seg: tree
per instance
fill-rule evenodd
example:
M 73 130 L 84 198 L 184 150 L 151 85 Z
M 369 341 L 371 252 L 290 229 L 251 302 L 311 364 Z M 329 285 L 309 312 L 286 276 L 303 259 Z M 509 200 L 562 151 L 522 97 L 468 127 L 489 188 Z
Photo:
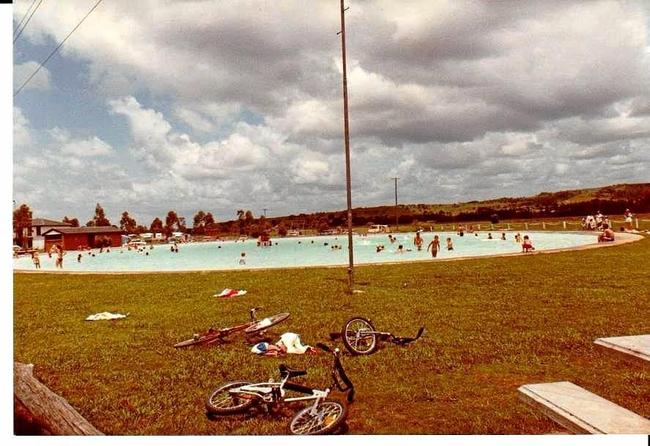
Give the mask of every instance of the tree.
M 239 229 L 239 234 L 243 234 L 244 233 L 245 221 L 244 222 L 245 211 L 240 209 L 236 211 L 238 221 Z
M 163 223 L 160 218 L 156 217 L 152 222 L 150 226 L 150 231 L 154 233 L 159 233 L 163 232 Z
M 31 232 L 31 228 L 32 212 L 27 204 L 22 204 L 21 206 L 13 211 L 13 230 L 16 236 L 15 243 L 25 248 L 26 248 L 28 237 Z
M 196 234 L 203 234 L 204 232 L 206 215 L 204 211 L 200 210 L 194 215 L 193 220 L 193 232 Z
M 260 232 L 267 233 L 271 229 L 271 225 L 264 215 L 259 218 L 258 225 L 258 227 Z
M 69 218 L 66 216 L 64 216 L 62 220 L 64 223 L 68 223 L 73 227 L 79 227 L 79 220 L 76 218 Z
M 171 210 L 170 210 L 167 215 L 165 220 L 165 224 L 164 231 L 168 237 L 169 237 L 176 227 L 178 227 L 179 219 L 179 218 L 175 211 Z
M 216 225 L 216 223 L 213 216 L 210 212 L 206 213 L 200 209 L 193 218 L 193 234 L 205 234 L 205 229 L 213 229 Z
M 95 215 L 92 221 L 94 221 L 93 222 L 92 226 L 110 226 L 111 224 L 109 220 L 106 217 L 103 209 L 99 203 L 97 203 L 95 210 Z
M 321 218 L 318 223 L 317 230 L 318 228 L 319 232 L 324 232 L 330 229 L 330 225 L 328 219 L 325 217 L 321 217 Z
M 185 217 L 180 217 L 179 215 L 177 222 L 177 230 L 184 232 L 187 230 Z
M 284 222 L 281 222 L 278 226 L 278 234 L 283 237 L 285 237 L 286 236 L 288 231 Z
M 121 218 L 120 223 L 120 228 L 128 233 L 132 233 L 135 232 L 137 225 L 136 220 L 131 217 L 130 216 L 128 212 L 129 211 L 124 211 Z

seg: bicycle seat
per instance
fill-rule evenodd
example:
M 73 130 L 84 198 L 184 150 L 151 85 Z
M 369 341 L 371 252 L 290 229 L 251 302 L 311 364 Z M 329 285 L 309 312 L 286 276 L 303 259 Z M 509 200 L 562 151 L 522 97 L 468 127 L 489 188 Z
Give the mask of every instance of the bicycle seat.
M 284 364 L 280 364 L 279 367 L 280 375 L 284 377 L 284 376 L 288 376 L 290 378 L 294 377 L 303 376 L 307 374 L 307 370 L 302 370 L 292 369 L 288 367 Z

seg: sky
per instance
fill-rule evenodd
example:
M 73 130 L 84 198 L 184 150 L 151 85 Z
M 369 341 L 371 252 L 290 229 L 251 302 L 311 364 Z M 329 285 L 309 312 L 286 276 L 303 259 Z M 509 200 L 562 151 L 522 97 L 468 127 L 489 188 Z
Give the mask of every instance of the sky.
M 114 224 L 125 209 L 142 225 L 173 210 L 190 221 L 199 209 L 212 212 L 218 222 L 235 218 L 237 208 L 272 216 L 346 208 L 339 1 L 202 1 L 104 0 L 57 53 L 14 99 L 13 200 L 28 204 L 39 218 L 78 217 L 82 224 L 91 218 L 98 202 Z M 650 180 L 650 7 L 648 1 L 522 0 L 485 1 L 433 0 L 375 1 L 349 0 L 346 14 L 353 207 L 394 203 L 394 177 L 398 177 L 400 203 L 447 203 Z M 92 7 L 92 0 L 43 1 L 14 46 L 14 92 Z M 33 0 L 14 2 L 14 27 L 22 19 Z

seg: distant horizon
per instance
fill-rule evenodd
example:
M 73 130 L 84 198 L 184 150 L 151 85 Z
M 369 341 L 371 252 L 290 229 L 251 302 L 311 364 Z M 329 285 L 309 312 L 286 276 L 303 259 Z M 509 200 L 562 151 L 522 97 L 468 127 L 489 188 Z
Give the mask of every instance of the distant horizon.
M 650 182 L 639 182 L 637 183 L 623 183 L 607 184 L 599 186 L 572 189 L 550 190 L 541 191 L 530 195 L 510 196 L 497 196 L 485 199 L 450 202 L 437 202 L 433 203 L 419 202 L 398 202 L 398 206 L 425 205 L 433 206 L 442 205 L 464 204 L 475 202 L 482 202 L 503 199 L 512 199 L 531 198 L 544 193 L 552 193 L 569 192 L 579 190 L 591 190 L 617 186 L 644 185 L 650 185 Z M 111 217 L 111 214 L 102 203 L 99 203 L 105 211 L 108 218 L 112 225 L 118 226 L 123 212 L 127 211 L 131 217 L 135 219 L 139 225 L 147 226 L 148 227 L 155 218 L 159 218 L 164 222 L 167 212 L 173 210 L 181 217 L 185 218 L 187 223 L 187 227 L 192 227 L 192 220 L 195 214 L 201 210 L 205 212 L 212 212 L 217 223 L 221 223 L 236 220 L 236 209 L 233 210 L 234 217 L 226 218 L 221 218 L 209 209 L 197 209 L 187 214 L 182 213 L 175 209 L 169 209 L 162 214 L 153 216 L 150 220 L 139 220 L 138 214 L 129 209 L 125 209 L 119 212 L 115 217 Z M 86 222 L 90 221 L 94 215 L 94 204 L 92 207 L 92 211 L 87 218 L 81 218 L 76 215 L 64 215 L 57 217 L 39 214 L 27 203 L 21 203 L 16 202 L 14 209 L 24 204 L 29 206 L 34 218 L 43 218 L 53 220 L 60 221 L 65 217 L 78 219 L 80 226 L 84 226 Z M 266 218 L 270 219 L 277 218 L 282 218 L 304 214 L 327 213 L 344 212 L 346 208 L 342 207 L 339 209 L 319 210 L 311 211 L 302 211 L 278 215 L 267 214 Z M 353 209 L 364 208 L 370 208 L 386 206 L 389 207 L 394 206 L 394 203 L 367 205 L 357 205 L 353 203 Z M 262 213 L 258 214 L 252 209 L 240 208 L 246 211 L 250 209 L 256 219 L 264 215 Z

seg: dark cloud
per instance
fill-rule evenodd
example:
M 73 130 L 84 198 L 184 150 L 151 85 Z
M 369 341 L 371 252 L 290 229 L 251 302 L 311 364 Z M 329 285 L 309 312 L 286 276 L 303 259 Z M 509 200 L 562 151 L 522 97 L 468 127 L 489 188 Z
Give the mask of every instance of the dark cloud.
M 44 209 L 58 210 L 65 206 L 85 216 L 87 202 L 105 201 L 112 209 L 135 208 L 147 220 L 171 207 L 187 213 L 197 208 L 213 209 L 229 219 L 236 207 L 274 207 L 274 214 L 343 207 L 343 159 L 339 19 L 337 2 L 205 1 L 171 2 L 115 0 L 104 4 L 92 15 L 93 25 L 81 28 L 59 57 L 73 59 L 86 66 L 92 91 L 104 99 L 106 110 L 123 120 L 124 147 L 110 147 L 92 138 L 103 123 L 89 123 L 88 130 L 57 146 L 52 131 L 28 127 L 35 102 L 17 102 L 16 194 Z M 353 1 L 347 14 L 354 204 L 381 204 L 392 198 L 391 176 L 401 176 L 402 201 L 452 201 L 534 193 L 542 190 L 605 184 L 609 181 L 647 181 L 650 105 L 649 9 L 644 1 L 482 1 Z M 23 37 L 34 43 L 61 39 L 87 9 L 85 0 L 69 0 L 64 8 L 44 8 L 35 15 Z M 30 91 L 35 95 L 51 94 L 69 81 L 52 64 L 48 90 Z M 43 151 L 52 165 L 74 167 L 65 177 L 42 169 Z M 106 166 L 126 172 L 106 180 Z M 19 18 L 28 5 L 18 2 L 15 13 Z M 72 159 L 71 152 L 97 155 Z M 63 205 L 53 191 L 68 198 Z M 43 181 L 56 186 L 43 191 Z

